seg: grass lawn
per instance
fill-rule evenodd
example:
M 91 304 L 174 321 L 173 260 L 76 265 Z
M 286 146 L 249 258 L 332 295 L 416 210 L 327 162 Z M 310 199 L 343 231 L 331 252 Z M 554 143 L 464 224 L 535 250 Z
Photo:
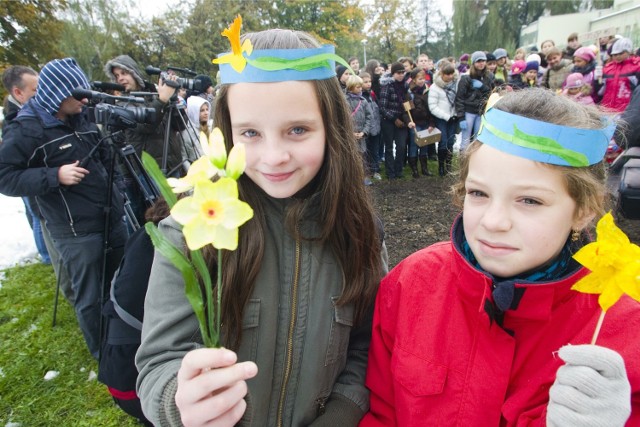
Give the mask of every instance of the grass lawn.
M 136 422 L 114 405 L 106 387 L 95 379 L 89 380 L 91 371 L 97 373 L 97 364 L 89 354 L 76 321 L 72 307 L 60 296 L 56 326 L 52 328 L 53 306 L 55 291 L 55 278 L 52 267 L 39 263 L 4 270 L 0 275 L 0 427 L 63 426 L 137 426 Z M 44 381 L 47 371 L 56 371 L 60 374 L 52 380 Z

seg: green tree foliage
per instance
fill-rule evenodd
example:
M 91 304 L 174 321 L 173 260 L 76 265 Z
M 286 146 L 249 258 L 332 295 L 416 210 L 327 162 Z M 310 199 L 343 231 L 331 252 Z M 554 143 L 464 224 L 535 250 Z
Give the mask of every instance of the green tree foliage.
M 371 53 L 369 57 L 375 57 L 382 61 L 390 63 L 402 56 L 411 55 L 416 56 L 417 48 L 420 44 L 420 28 L 422 24 L 413 16 L 413 3 L 397 0 L 374 0 L 372 4 L 365 8 L 370 24 L 367 35 Z
M 65 0 L 0 0 L 0 55 L 0 68 L 4 69 L 7 65 L 26 65 L 38 69 L 51 59 L 62 56 L 57 44 L 57 41 L 64 27 L 63 23 L 56 17 L 56 13 L 65 7 Z

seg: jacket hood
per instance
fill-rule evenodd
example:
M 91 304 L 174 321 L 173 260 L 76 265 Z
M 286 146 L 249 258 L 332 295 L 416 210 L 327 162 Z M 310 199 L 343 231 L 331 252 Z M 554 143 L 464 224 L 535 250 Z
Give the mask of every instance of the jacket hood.
M 114 76 L 113 72 L 113 68 L 116 67 L 123 69 L 131 73 L 135 80 L 138 84 L 140 88 L 145 88 L 145 83 L 142 77 L 142 75 L 137 63 L 130 56 L 126 55 L 121 55 L 109 61 L 105 64 L 104 69 L 105 74 L 109 77 L 112 82 L 116 82 L 115 74 Z
M 200 118 L 199 120 L 200 110 L 201 106 L 206 103 L 209 107 L 209 118 L 211 114 L 211 106 L 209 102 L 203 98 L 199 96 L 190 96 L 187 100 L 187 114 L 189 121 L 193 124 L 196 129 L 200 129 Z

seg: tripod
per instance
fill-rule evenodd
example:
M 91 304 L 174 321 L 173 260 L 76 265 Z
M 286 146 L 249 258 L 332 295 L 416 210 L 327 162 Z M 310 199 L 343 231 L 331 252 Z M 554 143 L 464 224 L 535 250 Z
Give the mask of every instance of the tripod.
M 177 94 L 174 94 L 170 99 L 162 120 L 164 127 L 164 139 L 161 169 L 165 176 L 173 176 L 182 167 L 184 174 L 189 169 L 191 159 L 185 158 L 186 147 L 189 143 L 193 152 L 202 154 L 198 144 L 199 138 L 198 133 L 188 119 L 185 119 L 185 106 L 177 102 Z M 177 146 L 181 147 L 181 153 L 182 161 L 170 170 L 168 170 L 168 154 L 171 143 L 171 137 L 174 133 L 177 141 Z M 187 132 L 188 142 L 183 136 L 183 132 Z

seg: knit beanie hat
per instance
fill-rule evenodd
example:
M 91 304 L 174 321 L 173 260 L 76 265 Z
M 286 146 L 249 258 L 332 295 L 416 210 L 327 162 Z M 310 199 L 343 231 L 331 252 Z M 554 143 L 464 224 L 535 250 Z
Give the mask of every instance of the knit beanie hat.
M 404 66 L 402 63 L 398 62 L 394 62 L 391 66 L 390 70 L 392 75 L 396 73 L 401 71 L 404 72 L 405 70 Z
M 104 71 L 106 75 L 110 78 L 112 82 L 116 82 L 117 79 L 113 73 L 113 68 L 115 67 L 120 68 L 130 73 L 140 88 L 144 88 L 145 84 L 140 70 L 138 66 L 137 62 L 127 55 L 121 55 L 107 62 L 104 67 Z
M 62 59 L 55 59 L 47 63 L 40 72 L 36 93 L 33 100 L 46 111 L 53 116 L 57 113 L 62 102 L 67 98 L 71 96 L 71 92 L 77 88 L 89 89 L 90 85 L 86 76 L 79 66 L 74 58 L 66 58 Z
M 534 61 L 531 61 L 527 62 L 525 67 L 523 71 L 525 73 L 531 70 L 533 70 L 538 71 L 539 67 L 539 66 L 538 62 Z
M 587 47 L 579 47 L 574 53 L 573 57 L 578 57 L 586 61 L 586 62 L 590 62 L 594 60 L 595 58 L 595 54 L 593 50 L 591 48 Z
M 493 54 L 497 60 L 508 56 L 506 49 L 502 48 L 498 48 L 494 50 Z
M 461 62 L 465 62 L 469 60 L 469 55 L 468 53 L 464 53 L 460 56 L 459 61 Z
M 498 59 L 491 53 L 487 53 L 486 56 L 486 61 L 488 62 L 492 61 L 496 61 Z
M 471 56 L 471 63 L 474 64 L 479 61 L 486 61 L 487 59 L 485 52 L 481 51 L 475 51 Z
M 203 93 L 207 91 L 209 87 L 213 86 L 213 84 L 212 80 L 209 76 L 205 75 L 198 75 L 194 77 L 194 86 L 195 92 L 199 93 Z
M 531 54 L 529 55 L 528 55 L 525 61 L 528 63 L 531 62 L 536 62 L 539 64 L 541 63 L 541 59 L 540 55 L 536 54 Z
M 339 80 L 347 69 L 348 68 L 343 65 L 340 65 L 336 66 L 336 75 L 338 79 Z
M 513 75 L 517 75 L 523 72 L 526 67 L 526 65 L 525 61 L 521 60 L 517 60 L 512 63 L 511 70 L 511 74 Z
M 566 80 L 565 87 L 567 89 L 579 88 L 583 86 L 584 86 L 584 78 L 582 74 L 578 72 L 579 73 L 573 73 L 568 76 Z

